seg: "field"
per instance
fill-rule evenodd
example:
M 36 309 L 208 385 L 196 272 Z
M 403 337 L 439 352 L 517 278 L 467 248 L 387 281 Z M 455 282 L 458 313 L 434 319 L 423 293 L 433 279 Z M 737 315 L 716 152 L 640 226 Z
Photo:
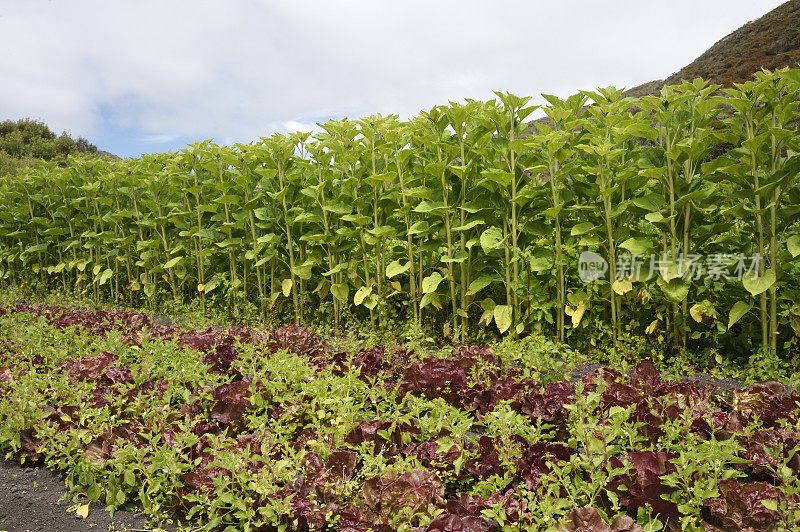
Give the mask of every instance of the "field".
M 471 344 L 538 333 L 580 349 L 615 349 L 626 336 L 646 337 L 663 355 L 687 351 L 720 363 L 750 365 L 768 358 L 774 367 L 796 354 L 800 329 L 800 268 L 798 104 L 800 69 L 757 73 L 755 79 L 728 89 L 699 80 L 666 87 L 659 94 L 629 99 L 613 88 L 584 91 L 564 99 L 546 95 L 545 118 L 532 125 L 526 122 L 538 108 L 527 98 L 505 93 L 488 102 L 449 103 L 402 122 L 394 115 L 325 122 L 318 133 L 277 134 L 247 145 L 221 146 L 203 140 L 180 151 L 118 161 L 72 158 L 65 168 L 49 162 L 0 179 L 0 279 L 7 285 L 79 293 L 120 304 L 151 307 L 197 300 L 203 308 L 225 308 L 237 322 L 253 314 L 273 323 L 345 325 L 368 322 L 373 329 L 395 328 L 407 337 Z
M 276 134 L 246 145 L 222 146 L 204 140 L 179 151 L 118 160 L 77 157 L 25 167 L 0 179 L 0 447 L 7 457 L 61 470 L 79 513 L 88 499 L 114 510 L 143 508 L 154 524 L 194 530 L 517 531 L 797 530 L 800 526 L 800 396 L 797 391 L 800 332 L 800 70 L 782 69 L 724 89 L 699 79 L 665 87 L 659 93 L 631 99 L 612 87 L 563 98 L 545 95 L 544 118 L 526 123 L 538 109 L 528 98 L 500 92 L 489 102 L 448 103 L 404 121 L 393 115 L 328 121 L 315 133 Z M 163 317 L 187 310 L 224 325 L 202 328 Z
M 163 523 L 174 511 L 207 529 L 282 530 L 424 530 L 428 531 L 595 530 L 792 530 L 800 526 L 798 436 L 800 396 L 775 381 L 728 392 L 696 381 L 666 379 L 646 360 L 626 374 L 606 368 L 569 381 L 577 355 L 542 339 L 432 353 L 320 337 L 307 328 L 290 325 L 267 331 L 237 327 L 187 331 L 134 312 L 59 308 L 22 302 L 2 307 L 3 348 L 0 363 L 0 446 L 5 452 L 67 472 L 67 487 L 114 510 L 139 500 L 147 513 Z

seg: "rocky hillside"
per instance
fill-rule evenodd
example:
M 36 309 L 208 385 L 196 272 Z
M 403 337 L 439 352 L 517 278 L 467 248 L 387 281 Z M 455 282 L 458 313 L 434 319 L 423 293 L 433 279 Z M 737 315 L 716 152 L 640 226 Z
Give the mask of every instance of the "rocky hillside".
M 797 67 L 800 62 L 800 0 L 790 0 L 758 19 L 750 22 L 721 39 L 694 61 L 665 79 L 653 81 L 626 91 L 625 96 L 639 96 L 658 91 L 662 86 L 700 77 L 724 86 L 730 86 L 734 83 L 745 81 L 763 67 L 772 70 L 786 67 Z

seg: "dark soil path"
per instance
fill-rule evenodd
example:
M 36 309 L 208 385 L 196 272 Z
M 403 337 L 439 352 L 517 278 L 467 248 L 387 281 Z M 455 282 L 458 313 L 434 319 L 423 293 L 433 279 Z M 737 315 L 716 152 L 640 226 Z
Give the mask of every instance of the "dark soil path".
M 71 501 L 59 502 L 66 492 L 63 474 L 40 467 L 21 465 L 16 461 L 4 460 L 0 462 L 0 532 L 77 532 L 136 531 L 153 530 L 147 527 L 147 518 L 142 512 L 117 511 L 112 518 L 103 505 L 91 503 L 87 519 L 83 519 L 69 509 L 75 506 Z

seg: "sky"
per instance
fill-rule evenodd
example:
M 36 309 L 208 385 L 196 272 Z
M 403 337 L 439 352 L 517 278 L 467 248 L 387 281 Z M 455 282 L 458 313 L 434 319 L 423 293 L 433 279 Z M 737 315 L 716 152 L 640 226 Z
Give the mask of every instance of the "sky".
M 43 121 L 56 131 L 85 137 L 98 147 L 122 157 L 179 149 L 196 140 L 211 139 L 218 143 L 250 142 L 279 131 L 307 130 L 331 118 L 358 118 L 378 113 L 408 117 L 449 101 L 493 98 L 493 89 L 532 97 L 542 104 L 541 93 L 565 97 L 580 90 L 611 85 L 628 88 L 675 73 L 728 33 L 784 3 L 770 0 L 543 0 L 402 0 L 237 0 L 215 1 L 193 0 L 0 0 L 0 119 L 35 118 Z

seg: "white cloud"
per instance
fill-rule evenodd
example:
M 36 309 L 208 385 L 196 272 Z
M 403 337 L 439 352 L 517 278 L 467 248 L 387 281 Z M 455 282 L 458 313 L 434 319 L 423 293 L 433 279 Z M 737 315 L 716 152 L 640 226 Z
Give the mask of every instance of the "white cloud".
M 289 120 L 282 123 L 280 129 L 287 132 L 317 132 L 321 129 L 315 124 L 304 123 L 293 120 Z
M 156 134 L 154 135 L 147 135 L 140 138 L 141 142 L 147 143 L 160 144 L 172 142 L 181 137 L 175 134 Z
M 379 2 L 363 0 L 225 1 L 96 0 L 0 2 L 0 118 L 31 116 L 90 139 L 103 148 L 127 155 L 157 144 L 189 138 L 212 138 L 246 142 L 275 131 L 307 130 L 331 116 L 353 118 L 378 112 L 406 117 L 434 105 L 464 98 L 489 98 L 493 89 L 534 96 L 542 92 L 566 95 L 579 89 L 611 84 L 628 86 L 670 75 L 731 30 L 779 5 L 781 1 L 709 0 L 675 0 L 671 5 L 628 1 L 558 0 L 482 2 L 477 0 Z

